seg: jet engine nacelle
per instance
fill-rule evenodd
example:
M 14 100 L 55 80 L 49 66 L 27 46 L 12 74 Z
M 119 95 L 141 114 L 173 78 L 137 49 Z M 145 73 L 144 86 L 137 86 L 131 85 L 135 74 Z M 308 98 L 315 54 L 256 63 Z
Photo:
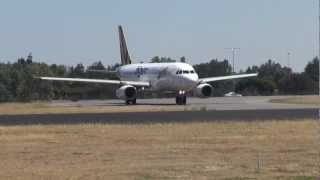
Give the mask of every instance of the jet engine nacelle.
M 197 86 L 194 90 L 194 95 L 201 98 L 205 98 L 210 97 L 213 91 L 213 87 L 209 84 L 208 84 L 204 83 L 206 84 L 201 84 Z
M 137 89 L 133 86 L 129 85 L 125 85 L 116 90 L 116 95 L 119 99 L 126 100 L 132 100 L 136 99 L 137 93 Z

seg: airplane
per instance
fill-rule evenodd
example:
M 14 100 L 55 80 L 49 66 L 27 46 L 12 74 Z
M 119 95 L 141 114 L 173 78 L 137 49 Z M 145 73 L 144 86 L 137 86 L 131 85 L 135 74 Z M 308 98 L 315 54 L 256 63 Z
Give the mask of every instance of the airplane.
M 40 77 L 41 80 L 56 81 L 82 82 L 87 83 L 93 83 L 114 84 L 120 86 L 116 91 L 116 95 L 119 99 L 124 100 L 127 105 L 132 105 L 136 104 L 138 90 L 148 90 L 152 92 L 167 92 L 176 93 L 176 105 L 186 105 L 187 101 L 187 93 L 192 91 L 195 96 L 202 98 L 210 97 L 213 91 L 213 87 L 207 83 L 211 82 L 225 80 L 253 77 L 258 76 L 255 73 L 215 77 L 199 78 L 197 73 L 194 68 L 190 64 L 178 62 L 166 63 L 141 63 L 133 64 L 128 51 L 122 27 L 118 25 L 119 40 L 120 44 L 121 66 L 115 71 L 120 80 L 98 79 L 67 78 L 53 77 Z

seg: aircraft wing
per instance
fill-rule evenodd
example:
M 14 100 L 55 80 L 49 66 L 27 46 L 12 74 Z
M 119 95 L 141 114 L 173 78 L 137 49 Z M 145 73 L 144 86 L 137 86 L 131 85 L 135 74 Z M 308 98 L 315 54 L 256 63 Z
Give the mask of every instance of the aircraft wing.
M 202 78 L 198 80 L 202 83 L 205 83 L 210 82 L 223 80 L 236 79 L 241 78 L 254 77 L 258 75 L 257 73 L 252 73 L 254 74 L 244 74 L 236 75 L 224 76 L 216 77 Z
M 67 78 L 49 77 L 40 77 L 38 78 L 42 80 L 57 81 L 61 81 L 78 82 L 96 83 L 110 84 L 127 85 L 146 87 L 150 86 L 150 84 L 149 82 L 137 81 L 121 81 L 117 80 L 99 79 L 91 79 L 73 78 Z

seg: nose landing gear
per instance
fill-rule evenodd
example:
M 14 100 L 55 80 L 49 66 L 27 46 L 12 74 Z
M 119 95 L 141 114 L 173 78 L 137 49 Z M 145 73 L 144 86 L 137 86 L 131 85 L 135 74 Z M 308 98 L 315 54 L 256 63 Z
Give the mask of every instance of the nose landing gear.
M 176 97 L 176 104 L 179 105 L 186 105 L 187 99 L 187 97 L 185 91 L 181 90 L 180 90 Z

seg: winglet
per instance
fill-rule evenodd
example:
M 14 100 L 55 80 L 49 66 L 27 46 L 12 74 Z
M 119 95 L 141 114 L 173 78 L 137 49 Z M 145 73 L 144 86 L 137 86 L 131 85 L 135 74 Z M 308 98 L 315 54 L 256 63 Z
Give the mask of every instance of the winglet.
M 119 24 L 118 28 L 119 34 L 120 49 L 121 59 L 121 63 L 122 65 L 131 64 L 131 62 L 130 55 L 129 55 L 125 39 L 123 31 L 121 26 Z

